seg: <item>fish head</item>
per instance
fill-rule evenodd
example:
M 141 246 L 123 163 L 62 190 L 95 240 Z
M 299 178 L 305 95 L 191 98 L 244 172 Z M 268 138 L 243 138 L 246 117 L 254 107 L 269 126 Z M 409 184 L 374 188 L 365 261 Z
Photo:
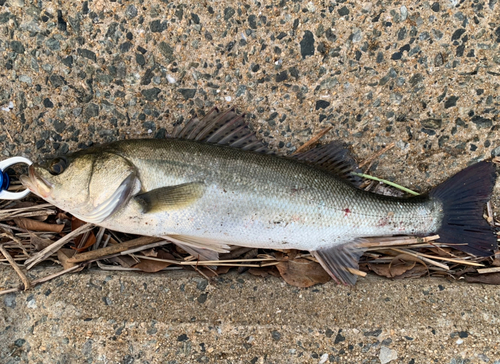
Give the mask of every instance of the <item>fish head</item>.
M 140 184 L 135 167 L 126 159 L 113 153 L 98 151 L 82 151 L 69 156 L 55 158 L 44 165 L 34 164 L 29 167 L 28 174 L 20 177 L 22 184 L 32 192 L 58 207 L 87 222 L 99 223 L 109 217 L 126 204 L 132 195 L 140 191 Z

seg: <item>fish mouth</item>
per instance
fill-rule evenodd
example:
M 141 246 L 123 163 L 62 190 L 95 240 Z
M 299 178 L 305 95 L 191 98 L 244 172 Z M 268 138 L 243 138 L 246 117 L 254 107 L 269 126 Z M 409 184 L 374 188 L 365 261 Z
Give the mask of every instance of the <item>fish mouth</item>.
M 33 164 L 28 167 L 28 175 L 22 175 L 20 178 L 21 183 L 32 192 L 38 195 L 43 198 L 49 197 L 53 186 L 53 184 L 45 178 L 37 171 L 37 167 Z

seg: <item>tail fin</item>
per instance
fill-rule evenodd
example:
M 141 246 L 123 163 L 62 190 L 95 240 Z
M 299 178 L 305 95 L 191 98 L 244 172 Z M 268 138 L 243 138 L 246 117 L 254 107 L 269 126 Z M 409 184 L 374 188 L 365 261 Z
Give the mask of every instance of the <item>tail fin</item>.
M 439 241 L 453 245 L 457 244 L 454 248 L 479 256 L 488 256 L 498 248 L 497 239 L 492 228 L 483 217 L 484 205 L 489 201 L 496 179 L 496 169 L 494 164 L 490 162 L 479 162 L 461 171 L 429 192 L 430 197 L 441 201 L 443 205 L 443 218 L 441 227 L 437 232 L 440 237 Z

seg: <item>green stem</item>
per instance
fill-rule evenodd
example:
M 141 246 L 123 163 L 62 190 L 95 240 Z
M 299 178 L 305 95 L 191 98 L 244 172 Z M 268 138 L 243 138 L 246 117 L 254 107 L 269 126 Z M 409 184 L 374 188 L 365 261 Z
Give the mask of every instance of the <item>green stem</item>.
M 358 176 L 367 179 L 373 180 L 384 183 L 391 186 L 401 190 L 407 193 L 417 196 L 420 194 L 416 192 L 390 181 L 382 179 L 369 175 L 361 173 L 351 172 L 352 175 Z

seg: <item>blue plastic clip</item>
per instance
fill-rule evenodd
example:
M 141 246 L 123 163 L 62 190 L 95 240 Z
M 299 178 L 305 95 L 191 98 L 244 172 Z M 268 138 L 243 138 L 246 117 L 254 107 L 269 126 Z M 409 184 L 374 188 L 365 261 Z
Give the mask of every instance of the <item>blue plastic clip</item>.
M 31 191 L 27 189 L 20 192 L 12 192 L 6 191 L 9 187 L 10 183 L 10 179 L 8 175 L 5 171 L 10 166 L 20 163 L 26 163 L 29 167 L 32 163 L 29 159 L 22 157 L 12 157 L 14 158 L 9 158 L 0 162 L 0 199 L 8 200 L 12 200 L 21 199 L 27 196 Z

